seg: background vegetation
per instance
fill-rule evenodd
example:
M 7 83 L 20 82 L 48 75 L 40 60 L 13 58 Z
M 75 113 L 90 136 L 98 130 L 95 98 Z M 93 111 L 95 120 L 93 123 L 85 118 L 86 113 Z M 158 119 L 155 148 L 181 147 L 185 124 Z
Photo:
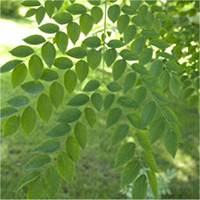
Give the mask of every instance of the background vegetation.
M 88 146 L 82 153 L 79 163 L 76 167 L 76 172 L 73 187 L 68 186 L 64 181 L 59 191 L 58 197 L 61 199 L 71 198 L 72 199 L 83 199 L 108 198 L 113 199 L 126 198 L 126 195 L 120 192 L 120 174 L 118 170 L 113 169 L 114 157 L 116 150 L 115 148 L 110 149 L 110 141 L 112 130 L 105 131 L 104 121 L 106 113 L 102 112 L 98 117 L 98 121 L 94 130 L 90 129 Z M 154 154 L 161 170 L 172 169 L 176 169 L 177 175 L 173 180 L 170 185 L 171 194 L 162 195 L 162 198 L 181 199 L 199 199 L 199 157 L 198 144 L 199 140 L 198 127 L 198 113 L 196 108 L 188 109 L 186 100 L 183 99 L 183 93 L 180 99 L 175 99 L 169 95 L 172 100 L 171 107 L 179 118 L 181 131 L 182 131 L 184 140 L 180 148 L 174 161 L 165 151 L 163 145 L 158 144 L 154 145 Z M 30 137 L 26 137 L 20 131 L 12 137 L 8 139 L 1 138 L 1 149 L 2 153 L 1 160 L 1 199 L 19 199 L 26 198 L 26 190 L 21 190 L 17 193 L 12 193 L 13 189 L 20 177 L 27 173 L 23 168 L 25 163 L 29 158 L 31 154 L 31 150 L 43 140 L 44 134 L 48 129 L 41 121 L 34 132 Z M 35 29 L 36 25 L 32 20 L 22 19 L 17 19 L 13 18 L 9 20 L 2 16 L 0 23 L 3 24 L 3 33 L 0 37 L 0 52 L 1 56 L 0 61 L 0 65 L 11 58 L 7 52 L 14 47 L 19 40 L 23 38 L 21 33 L 27 35 Z M 1 75 L 1 107 L 5 107 L 8 105 L 6 101 L 22 90 L 20 88 L 13 90 L 10 81 L 10 73 Z M 55 120 L 58 116 L 56 112 L 51 119 L 50 124 L 55 124 Z M 95 77 L 101 76 L 101 71 L 96 71 L 95 74 L 90 74 L 90 76 Z M 9 33 L 9 37 L 4 36 Z M 34 96 L 29 96 L 31 100 Z M 62 110 L 61 106 L 58 112 Z M 101 90 L 103 95 L 104 90 Z

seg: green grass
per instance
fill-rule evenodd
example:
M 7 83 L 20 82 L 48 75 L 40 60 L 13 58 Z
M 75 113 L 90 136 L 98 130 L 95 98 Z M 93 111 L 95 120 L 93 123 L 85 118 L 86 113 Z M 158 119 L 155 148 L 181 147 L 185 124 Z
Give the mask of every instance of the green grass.
M 88 145 L 85 151 L 81 151 L 81 157 L 79 162 L 76 166 L 76 171 L 73 186 L 69 186 L 64 181 L 56 198 L 63 199 L 100 199 L 107 198 L 114 199 L 127 198 L 120 193 L 120 173 L 121 169 L 117 170 L 113 168 L 114 164 L 114 157 L 117 147 L 110 149 L 110 141 L 111 135 L 115 127 L 107 130 L 105 126 L 105 118 L 108 112 L 103 111 L 97 114 L 97 123 L 94 129 L 88 127 L 89 133 L 89 138 Z M 154 146 L 154 151 L 159 167 L 163 170 L 174 168 L 177 169 L 178 175 L 172 182 L 170 188 L 173 194 L 162 198 L 181 199 L 195 199 L 199 198 L 198 165 L 199 161 L 198 142 L 198 113 L 194 110 L 188 110 L 185 101 L 181 100 L 173 100 L 171 106 L 177 114 L 180 121 L 180 125 L 183 135 L 183 140 L 175 160 L 172 159 L 166 152 L 163 146 L 158 141 Z M 21 177 L 28 172 L 23 168 L 25 164 L 32 155 L 35 155 L 30 151 L 38 144 L 45 140 L 45 132 L 51 128 L 55 124 L 59 114 L 67 106 L 63 104 L 59 110 L 55 111 L 48 124 L 43 123 L 39 120 L 37 127 L 33 134 L 29 137 L 24 136 L 21 129 L 12 137 L 1 140 L 1 148 L 2 152 L 1 163 L 1 199 L 19 199 L 26 198 L 26 188 L 21 190 L 16 193 L 11 192 Z M 23 92 L 19 86 L 16 90 L 12 89 L 10 81 L 10 73 L 1 75 L 1 107 L 9 106 L 6 102 L 10 98 Z M 90 77 L 95 77 L 99 79 L 102 75 L 101 69 L 91 73 Z M 37 95 L 28 95 L 31 100 L 31 104 L 35 106 Z M 2 55 L 6 57 L 6 51 L 12 47 L 6 47 L 1 51 Z M 71 95 L 66 94 L 64 103 L 71 99 Z M 25 27 L 30 25 L 20 21 L 19 23 Z M 59 81 L 63 81 L 63 73 L 61 71 Z M 105 87 L 103 87 L 100 92 L 106 95 Z M 110 79 L 109 74 L 106 74 L 106 82 Z M 78 86 L 75 92 L 79 92 L 82 87 Z M 130 136 L 136 131 L 131 129 Z M 51 83 L 42 82 L 47 86 Z M 81 118 L 85 124 L 84 117 Z M 26 81 L 30 79 L 29 75 Z M 125 117 L 121 120 L 125 121 Z

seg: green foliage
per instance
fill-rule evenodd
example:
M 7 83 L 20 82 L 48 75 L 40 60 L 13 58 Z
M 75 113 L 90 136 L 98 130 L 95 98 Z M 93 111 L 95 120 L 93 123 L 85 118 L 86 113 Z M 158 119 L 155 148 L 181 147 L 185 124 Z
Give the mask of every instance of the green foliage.
M 41 24 L 46 14 L 56 22 L 39 25 L 39 30 L 52 36 L 48 38 L 38 35 L 27 36 L 24 40 L 27 44 L 16 47 L 9 52 L 14 56 L 22 58 L 22 60 L 14 59 L 1 66 L 1 73 L 12 71 L 11 80 L 13 88 L 21 86 L 22 90 L 38 97 L 35 104 L 22 94 L 7 101 L 10 106 L 1 110 L 1 118 L 9 117 L 3 125 L 3 137 L 14 135 L 20 126 L 25 134 L 29 135 L 34 131 L 39 117 L 47 123 L 54 112 L 59 114 L 56 125 L 44 134 L 49 138 L 33 150 L 37 154 L 29 160 L 24 168 L 32 170 L 39 168 L 41 174 L 32 172 L 23 178 L 19 183 L 17 190 L 28 185 L 28 199 L 47 197 L 55 198 L 60 186 L 60 177 L 72 185 L 75 172 L 75 163 L 79 163 L 80 151 L 86 149 L 88 137 L 87 125 L 81 120 L 84 120 L 93 129 L 98 119 L 95 109 L 106 113 L 106 127 L 112 131 L 113 125 L 118 126 L 112 134 L 111 147 L 120 145 L 115 157 L 115 167 L 124 167 L 121 178 L 122 185 L 134 183 L 132 193 L 134 199 L 146 199 L 147 187 L 149 183 L 155 197 L 158 198 L 158 189 L 155 173 L 160 172 L 152 151 L 152 144 L 160 139 L 164 135 L 164 144 L 167 151 L 174 158 L 182 138 L 176 114 L 166 105 L 169 101 L 166 95 L 168 91 L 178 99 L 184 89 L 187 100 L 190 107 L 199 100 L 194 81 L 198 82 L 197 72 L 198 60 L 196 42 L 188 51 L 192 56 L 188 62 L 189 66 L 181 60 L 187 55 L 181 51 L 182 47 L 188 47 L 192 41 L 197 41 L 195 37 L 184 31 L 190 22 L 183 15 L 178 19 L 172 16 L 174 7 L 169 7 L 173 2 L 164 3 L 153 1 L 133 1 L 129 4 L 119 4 L 113 0 L 101 5 L 101 1 L 88 1 L 88 6 L 72 1 L 62 8 L 64 1 L 52 1 L 48 0 L 43 4 L 38 1 L 26 1 L 21 4 L 31 8 L 26 12 L 27 17 L 34 16 L 38 24 Z M 101 70 L 103 77 L 89 77 L 90 70 Z M 30 45 L 41 45 L 41 54 Z M 103 30 L 97 25 L 102 19 L 104 14 L 104 20 Z M 32 80 L 25 82 L 28 72 L 29 72 Z M 118 125 L 122 117 L 126 119 L 126 123 Z M 59 136 L 65 141 L 65 149 L 60 141 Z M 179 27 L 183 38 L 176 34 Z M 108 80 L 106 76 L 110 76 L 112 72 L 113 81 Z M 107 91 L 106 96 L 102 95 L 102 88 Z M 22 111 L 15 108 L 27 106 Z M 107 15 L 112 24 L 106 23 Z M 67 108 L 58 109 L 64 103 Z M 82 40 L 82 32 L 87 37 Z M 197 33 L 192 25 L 194 34 Z M 189 37 L 188 42 L 183 39 Z M 25 65 L 28 60 L 28 69 Z M 63 77 L 58 71 L 63 72 Z M 105 5 L 105 11 L 101 8 Z M 131 141 L 127 140 L 129 135 Z M 78 95 L 75 89 L 79 90 Z M 57 152 L 60 147 L 61 151 Z

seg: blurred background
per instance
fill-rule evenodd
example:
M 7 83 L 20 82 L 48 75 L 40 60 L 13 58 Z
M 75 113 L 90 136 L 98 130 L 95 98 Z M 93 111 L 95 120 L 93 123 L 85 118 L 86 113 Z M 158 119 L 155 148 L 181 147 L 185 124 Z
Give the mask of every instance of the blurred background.
M 129 188 L 120 188 L 120 170 L 113 169 L 114 157 L 117 148 L 110 149 L 110 140 L 113 129 L 109 130 L 105 130 L 104 119 L 107 114 L 102 112 L 98 117 L 96 128 L 89 131 L 89 141 L 86 150 L 81 152 L 81 158 L 76 168 L 73 188 L 63 183 L 58 195 L 58 199 L 83 199 L 108 198 L 112 199 L 129 198 L 130 194 Z M 183 136 L 183 142 L 174 161 L 166 152 L 162 144 L 158 143 L 154 146 L 154 154 L 160 168 L 163 172 L 158 176 L 159 184 L 159 192 L 162 199 L 199 199 L 199 137 L 198 112 L 196 108 L 192 108 L 188 109 L 187 102 L 181 97 L 178 101 L 171 96 L 172 103 L 170 105 L 179 118 L 180 122 L 180 126 Z M 1 199 L 22 199 L 26 198 L 26 189 L 23 189 L 16 193 L 11 192 L 20 178 L 26 173 L 23 169 L 24 164 L 29 159 L 31 150 L 43 140 L 44 134 L 49 128 L 40 121 L 34 134 L 27 139 L 22 133 L 17 134 L 13 137 L 6 139 L 1 139 L 1 166 Z M 22 43 L 22 39 L 30 35 L 38 32 L 37 25 L 33 18 L 25 18 L 23 17 L 27 10 L 20 5 L 20 1 L 1 1 L 1 14 L 0 25 L 1 29 L 0 36 L 0 66 L 13 57 L 7 52 Z M 12 89 L 10 78 L 10 73 L 0 74 L 1 78 L 1 108 L 8 106 L 6 101 L 21 91 Z M 49 123 L 54 123 L 58 115 L 56 112 Z M 99 70 L 90 76 L 99 77 L 101 72 Z M 153 198 L 150 190 L 147 198 Z

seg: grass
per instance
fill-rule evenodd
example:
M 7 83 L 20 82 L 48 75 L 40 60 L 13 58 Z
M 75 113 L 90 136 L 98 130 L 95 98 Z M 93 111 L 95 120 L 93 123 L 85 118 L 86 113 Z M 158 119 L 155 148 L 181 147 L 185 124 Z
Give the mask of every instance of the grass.
M 107 198 L 114 199 L 127 198 L 120 193 L 120 173 L 121 169 L 117 170 L 113 168 L 114 162 L 114 157 L 117 147 L 110 149 L 110 141 L 111 135 L 115 127 L 107 130 L 105 126 L 105 119 L 107 112 L 103 111 L 97 114 L 97 123 L 94 129 L 88 128 L 89 132 L 89 139 L 87 149 L 81 152 L 81 157 L 79 162 L 76 166 L 76 172 L 73 186 L 70 186 L 63 182 L 61 187 L 57 196 L 60 199 L 102 199 Z M 179 118 L 184 141 L 181 145 L 175 160 L 172 159 L 166 152 L 163 146 L 158 141 L 154 146 L 154 151 L 159 167 L 163 170 L 175 168 L 179 174 L 171 185 L 172 194 L 162 198 L 184 199 L 199 199 L 198 171 L 199 167 L 198 136 L 198 113 L 194 110 L 188 110 L 185 101 L 181 100 L 173 100 L 171 106 L 177 114 Z M 2 199 L 26 199 L 26 188 L 18 191 L 17 193 L 12 193 L 13 189 L 20 178 L 28 172 L 24 169 L 24 165 L 33 154 L 31 150 L 45 139 L 44 133 L 54 125 L 59 113 L 66 108 L 65 104 L 57 111 L 55 111 L 49 123 L 46 124 L 40 121 L 40 119 L 34 134 L 29 137 L 24 136 L 21 129 L 12 137 L 1 140 L 1 148 L 2 152 L 1 161 L 1 179 L 2 183 L 1 194 Z M 10 81 L 10 73 L 1 75 L 1 107 L 9 106 L 6 102 L 8 99 L 22 92 L 22 90 L 19 86 L 16 90 L 12 89 Z M 7 50 L 13 46 L 3 46 L 2 55 L 1 59 L 8 59 Z M 25 29 L 29 29 L 29 23 L 20 20 L 17 24 L 21 24 Z M 95 73 L 92 71 L 92 77 L 101 78 L 101 69 Z M 34 106 L 38 97 L 30 94 L 31 101 Z M 72 97 L 66 94 L 65 103 Z M 60 73 L 60 82 L 63 78 L 63 73 Z M 106 94 L 105 87 L 100 92 Z M 81 89 L 79 85 L 76 91 L 77 92 Z M 135 133 L 133 128 L 131 134 Z M 50 83 L 45 83 L 46 87 Z M 81 120 L 85 123 L 84 119 Z

